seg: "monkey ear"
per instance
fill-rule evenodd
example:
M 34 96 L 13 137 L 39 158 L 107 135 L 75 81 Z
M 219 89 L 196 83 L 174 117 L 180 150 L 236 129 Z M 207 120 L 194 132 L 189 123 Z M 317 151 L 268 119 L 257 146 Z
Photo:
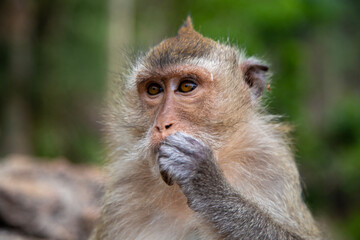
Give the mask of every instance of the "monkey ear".
M 240 66 L 241 69 L 243 74 L 243 78 L 246 83 L 249 87 L 251 91 L 252 99 L 256 99 L 261 96 L 266 85 L 267 78 L 268 74 L 267 73 L 269 69 L 267 65 L 260 61 L 254 58 L 250 58 L 243 62 Z

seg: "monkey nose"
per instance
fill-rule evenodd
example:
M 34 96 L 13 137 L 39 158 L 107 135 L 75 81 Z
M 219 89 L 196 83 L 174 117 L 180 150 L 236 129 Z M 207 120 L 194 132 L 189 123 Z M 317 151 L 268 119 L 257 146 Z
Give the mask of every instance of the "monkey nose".
M 166 130 L 170 129 L 173 125 L 173 123 L 168 123 L 170 124 L 165 124 L 162 126 L 156 125 L 156 127 L 155 127 L 158 132 L 164 132 Z
M 153 136 L 155 145 L 158 144 L 159 144 L 164 141 L 167 137 L 175 133 L 176 132 L 178 127 L 176 123 L 174 122 L 167 122 L 164 124 L 156 124 L 154 128 L 153 129 Z

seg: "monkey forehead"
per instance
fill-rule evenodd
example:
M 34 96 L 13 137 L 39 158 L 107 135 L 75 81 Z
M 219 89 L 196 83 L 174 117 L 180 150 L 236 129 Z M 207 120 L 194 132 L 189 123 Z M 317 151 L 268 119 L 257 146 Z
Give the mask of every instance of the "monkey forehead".
M 135 65 L 136 67 L 132 69 L 132 73 L 135 78 L 129 78 L 132 79 L 136 79 L 136 82 L 141 81 L 146 78 L 155 77 L 167 76 L 184 74 L 186 72 L 194 72 L 196 76 L 196 74 L 200 74 L 203 72 L 213 76 L 214 77 L 221 76 L 228 72 L 233 74 L 241 69 L 239 67 L 242 62 L 246 60 L 245 54 L 238 49 L 227 45 L 223 45 L 218 43 L 218 47 L 211 52 L 208 56 L 198 57 L 183 59 L 177 63 L 172 64 L 160 65 L 151 65 L 147 64 L 147 58 L 138 59 L 138 64 Z M 199 77 L 207 77 L 203 75 Z

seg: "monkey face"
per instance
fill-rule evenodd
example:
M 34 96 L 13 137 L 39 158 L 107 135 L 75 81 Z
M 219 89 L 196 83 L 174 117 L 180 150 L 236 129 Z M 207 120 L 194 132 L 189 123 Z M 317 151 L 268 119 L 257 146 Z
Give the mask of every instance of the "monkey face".
M 137 86 L 139 95 L 147 118 L 151 119 L 153 124 L 150 129 L 151 135 L 151 146 L 158 146 L 166 137 L 179 131 L 194 135 L 199 128 L 203 123 L 205 118 L 208 118 L 211 113 L 208 108 L 214 94 L 213 89 L 214 82 L 212 74 L 204 68 L 196 66 L 177 65 L 170 68 L 143 73 L 139 74 L 137 78 Z

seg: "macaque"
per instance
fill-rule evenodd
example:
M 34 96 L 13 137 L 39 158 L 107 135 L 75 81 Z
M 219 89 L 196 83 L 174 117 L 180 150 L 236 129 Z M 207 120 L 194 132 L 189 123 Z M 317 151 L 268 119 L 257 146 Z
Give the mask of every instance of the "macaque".
M 268 86 L 268 65 L 253 57 L 247 58 L 240 49 L 205 38 L 193 29 L 192 21 L 189 16 L 175 37 L 166 39 L 139 58 L 126 75 L 111 86 L 105 125 L 109 150 L 108 177 L 101 217 L 91 239 L 116 240 L 162 240 L 275 239 L 321 239 L 321 235 L 308 209 L 302 199 L 298 171 L 283 126 L 275 117 L 265 113 L 260 101 L 263 92 Z

